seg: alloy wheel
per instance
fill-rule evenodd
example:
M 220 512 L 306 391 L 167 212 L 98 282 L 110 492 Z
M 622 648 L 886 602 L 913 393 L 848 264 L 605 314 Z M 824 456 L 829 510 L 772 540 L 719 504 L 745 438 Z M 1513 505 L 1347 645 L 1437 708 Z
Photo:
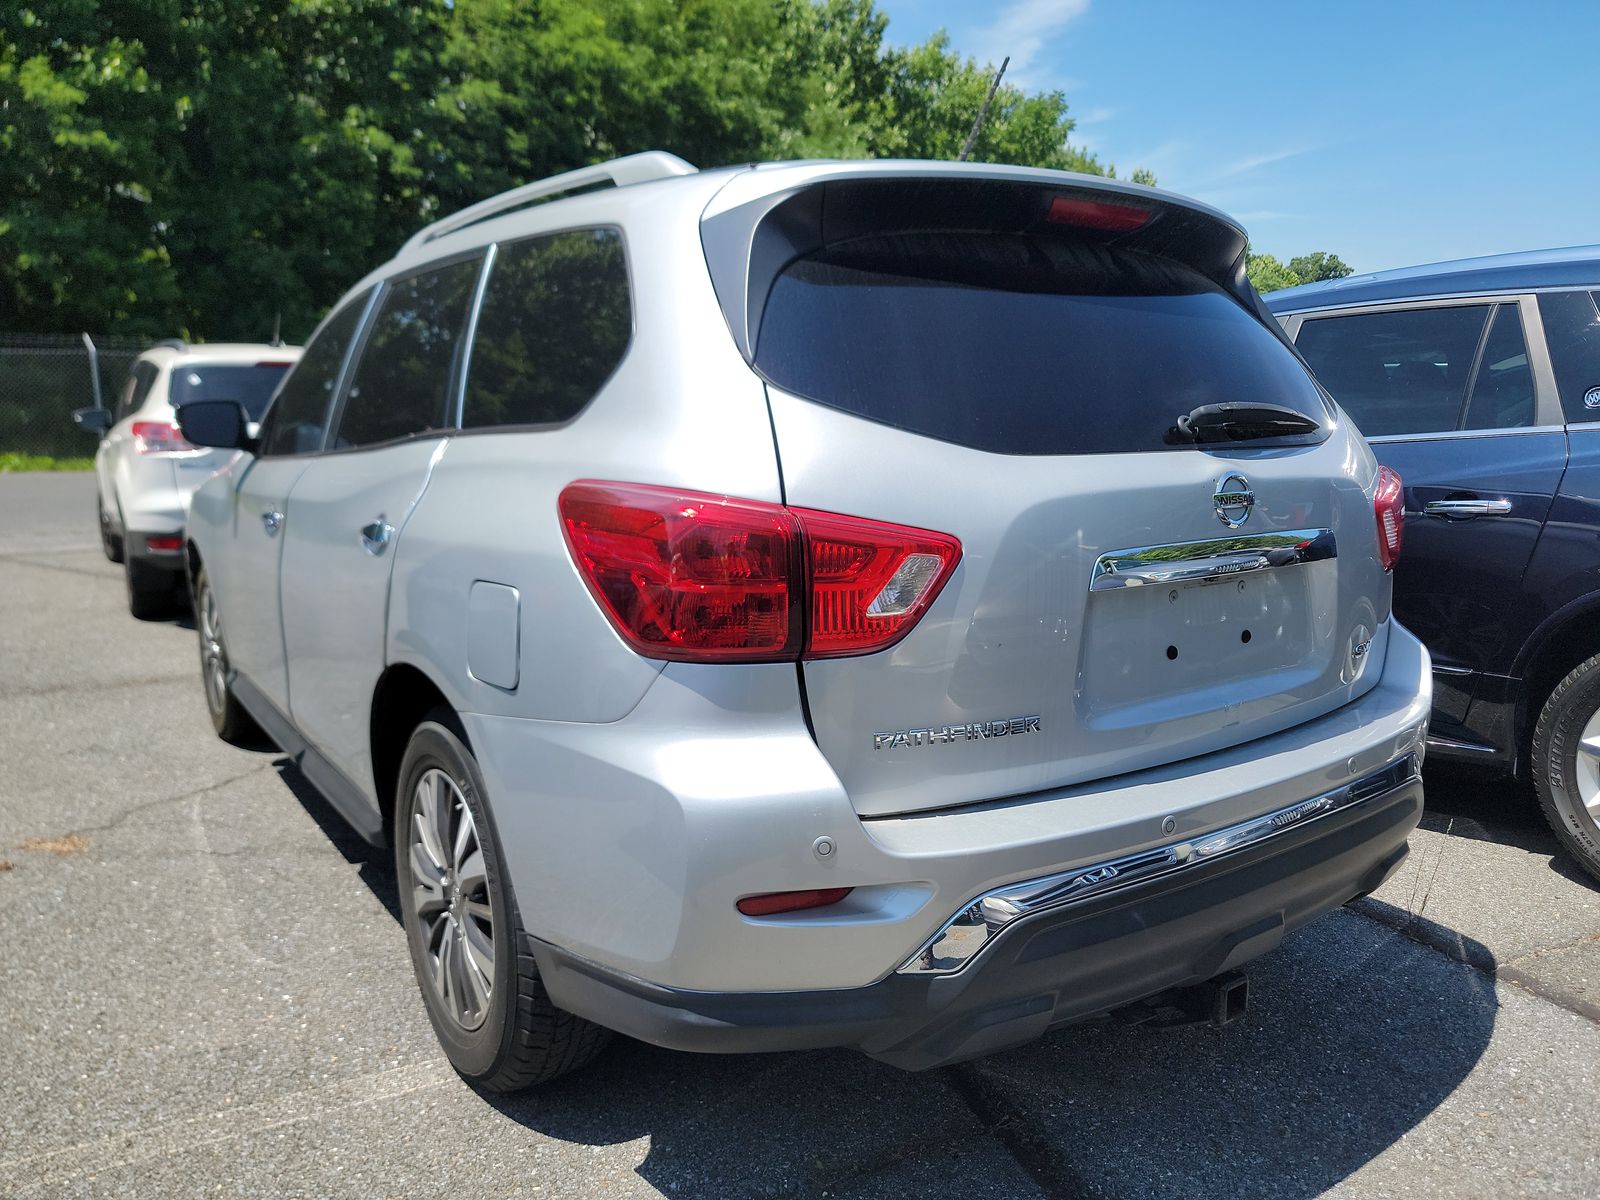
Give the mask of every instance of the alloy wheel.
M 417 781 L 413 799 L 409 857 L 414 914 L 427 968 L 425 974 L 441 1007 L 459 1027 L 469 1031 L 480 1028 L 488 1014 L 493 994 L 494 966 L 494 913 L 488 886 L 483 848 L 472 814 L 458 785 L 446 772 L 436 767 L 427 769 Z
M 203 679 L 209 705 L 214 713 L 223 711 L 227 698 L 227 661 L 221 638 L 221 622 L 213 591 L 208 583 L 201 591 L 198 617 Z
M 1577 796 L 1591 820 L 1600 826 L 1600 709 L 1588 718 L 1582 730 L 1577 744 L 1575 779 Z

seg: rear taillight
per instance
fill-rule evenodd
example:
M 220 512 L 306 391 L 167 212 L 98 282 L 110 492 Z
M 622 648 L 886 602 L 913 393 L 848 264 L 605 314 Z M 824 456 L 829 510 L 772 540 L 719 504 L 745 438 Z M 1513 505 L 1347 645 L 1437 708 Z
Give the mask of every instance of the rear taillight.
M 1378 537 L 1379 562 L 1385 571 L 1392 571 L 1401 556 L 1404 524 L 1403 489 L 1400 476 L 1388 466 L 1380 466 L 1374 497 L 1374 506 Z
M 176 426 L 168 422 L 135 421 L 131 430 L 136 451 L 141 454 L 165 453 L 191 451 L 195 448 L 184 439 Z
M 736 906 L 741 913 L 747 916 L 765 916 L 829 906 L 845 898 L 854 889 L 846 887 L 842 888 L 814 889 L 764 894 L 744 897 L 738 901 Z
M 148 535 L 145 539 L 146 550 L 152 553 L 179 553 L 183 548 L 183 539 L 181 535 Z
M 643 485 L 580 481 L 563 490 L 558 504 L 568 546 L 584 580 L 619 633 L 641 655 L 679 661 L 783 661 L 875 652 L 894 644 L 913 627 L 937 595 L 961 555 L 959 541 L 946 535 L 892 524 L 750 500 Z

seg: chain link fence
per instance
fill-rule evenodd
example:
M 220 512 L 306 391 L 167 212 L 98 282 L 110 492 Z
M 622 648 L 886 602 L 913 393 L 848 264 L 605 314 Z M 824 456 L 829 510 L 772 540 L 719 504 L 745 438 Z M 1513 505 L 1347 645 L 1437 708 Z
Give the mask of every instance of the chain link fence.
M 0 334 L 0 456 L 12 453 L 67 458 L 93 455 L 97 443 L 94 436 L 78 429 L 70 416 L 75 408 L 94 406 L 96 399 L 90 354 L 80 335 Z M 114 410 L 118 393 L 136 355 L 149 344 L 140 338 L 94 337 L 98 358 L 100 391 L 104 406 Z

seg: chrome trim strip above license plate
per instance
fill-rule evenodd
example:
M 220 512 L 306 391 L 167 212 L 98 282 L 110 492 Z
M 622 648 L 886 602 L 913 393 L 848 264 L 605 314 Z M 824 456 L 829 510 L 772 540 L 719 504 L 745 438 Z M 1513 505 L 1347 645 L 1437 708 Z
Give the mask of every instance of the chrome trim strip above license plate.
M 1329 529 L 1302 529 L 1117 550 L 1098 557 L 1090 581 L 1090 592 L 1136 587 L 1212 581 L 1258 571 L 1331 559 L 1337 556 L 1335 536 Z

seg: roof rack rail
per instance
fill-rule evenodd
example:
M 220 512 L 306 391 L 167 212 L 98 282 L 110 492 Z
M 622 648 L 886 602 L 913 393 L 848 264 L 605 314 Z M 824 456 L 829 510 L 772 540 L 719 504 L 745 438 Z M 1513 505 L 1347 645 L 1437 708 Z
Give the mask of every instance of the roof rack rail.
M 411 237 L 402 249 L 409 250 L 448 234 L 544 199 L 552 198 L 565 193 L 597 186 L 619 187 L 696 173 L 697 167 L 665 151 L 647 151 L 588 166 L 515 188 L 477 203 L 428 225 Z

